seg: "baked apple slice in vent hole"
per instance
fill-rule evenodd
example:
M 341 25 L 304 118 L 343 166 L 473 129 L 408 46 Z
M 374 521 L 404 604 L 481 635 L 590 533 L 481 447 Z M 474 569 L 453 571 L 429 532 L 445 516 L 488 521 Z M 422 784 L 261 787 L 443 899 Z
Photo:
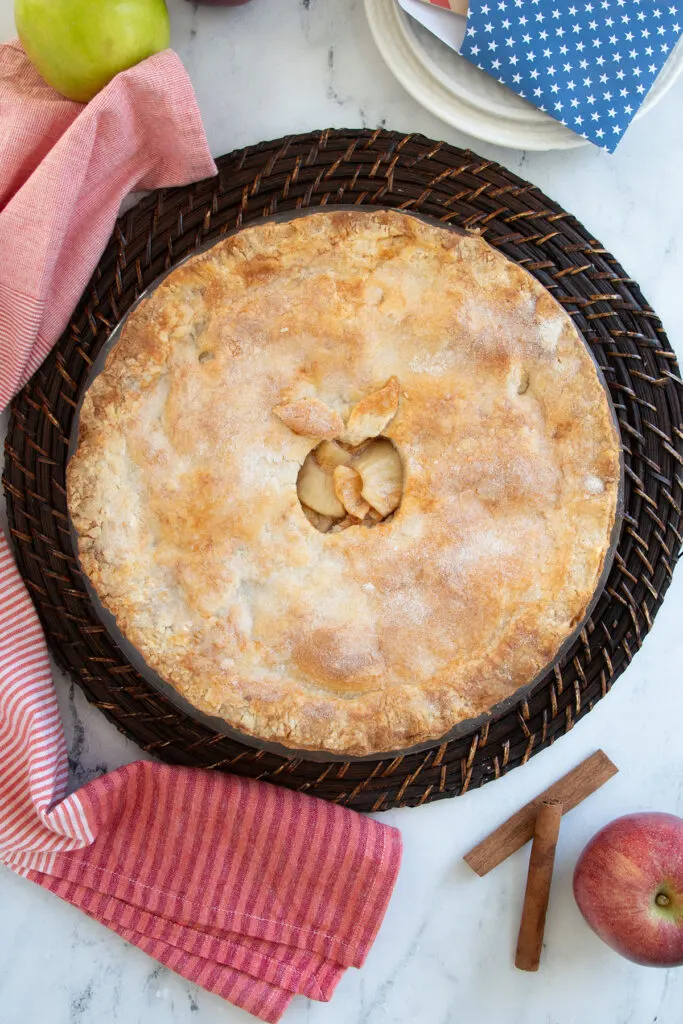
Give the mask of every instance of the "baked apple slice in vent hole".
M 353 525 L 373 526 L 392 516 L 400 504 L 403 491 L 403 464 L 393 441 L 381 434 L 397 413 L 399 405 L 399 381 L 392 376 L 385 384 L 362 399 L 350 410 L 345 424 L 338 412 L 328 408 L 317 398 L 301 399 L 280 404 L 272 410 L 292 432 L 321 438 L 319 444 L 309 452 L 298 475 L 297 492 L 303 510 L 309 521 L 319 532 L 338 532 Z

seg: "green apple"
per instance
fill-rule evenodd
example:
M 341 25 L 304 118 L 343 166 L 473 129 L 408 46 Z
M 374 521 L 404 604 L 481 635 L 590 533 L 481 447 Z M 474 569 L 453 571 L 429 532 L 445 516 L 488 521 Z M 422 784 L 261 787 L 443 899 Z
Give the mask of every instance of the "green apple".
M 15 0 L 15 20 L 20 39 L 29 57 L 45 81 L 67 98 L 86 103 L 118 73 L 168 46 L 170 34 L 169 21 L 165 0 Z

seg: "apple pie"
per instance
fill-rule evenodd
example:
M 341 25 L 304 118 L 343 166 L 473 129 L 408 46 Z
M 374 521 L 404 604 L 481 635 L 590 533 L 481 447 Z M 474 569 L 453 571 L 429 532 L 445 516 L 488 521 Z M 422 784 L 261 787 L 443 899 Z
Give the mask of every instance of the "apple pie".
M 584 618 L 601 576 L 615 525 L 621 471 L 619 438 L 610 404 L 590 353 L 566 312 L 533 277 L 480 239 L 394 211 L 331 211 L 245 228 L 178 266 L 132 311 L 82 405 L 77 449 L 68 467 L 68 497 L 82 568 L 120 629 L 156 672 L 197 708 L 249 736 L 293 748 L 356 755 L 399 750 L 444 736 L 457 723 L 485 712 L 537 677 Z

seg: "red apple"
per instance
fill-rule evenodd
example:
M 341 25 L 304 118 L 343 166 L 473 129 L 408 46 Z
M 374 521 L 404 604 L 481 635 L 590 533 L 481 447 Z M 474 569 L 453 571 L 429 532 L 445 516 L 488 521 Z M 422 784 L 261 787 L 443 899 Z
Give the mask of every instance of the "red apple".
M 577 863 L 574 876 L 574 895 L 583 916 L 596 934 L 621 955 L 642 965 L 667 967 L 683 965 L 683 819 L 667 813 L 643 812 L 619 817 L 599 831 L 588 844 Z

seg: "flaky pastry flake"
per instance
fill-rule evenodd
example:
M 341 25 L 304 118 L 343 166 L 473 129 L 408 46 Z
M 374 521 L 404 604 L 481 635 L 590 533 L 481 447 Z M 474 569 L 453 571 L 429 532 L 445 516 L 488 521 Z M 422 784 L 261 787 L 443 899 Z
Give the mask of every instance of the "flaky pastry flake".
M 316 438 L 334 438 L 340 436 L 344 428 L 343 421 L 339 413 L 332 409 L 316 397 L 306 397 L 293 402 L 276 405 L 273 409 L 274 414 L 291 430 L 296 434 Z
M 398 409 L 399 399 L 399 382 L 398 377 L 392 375 L 382 387 L 363 398 L 354 406 L 349 415 L 344 436 L 344 440 L 353 446 L 357 446 L 367 439 L 376 437 L 382 433 L 394 417 Z

